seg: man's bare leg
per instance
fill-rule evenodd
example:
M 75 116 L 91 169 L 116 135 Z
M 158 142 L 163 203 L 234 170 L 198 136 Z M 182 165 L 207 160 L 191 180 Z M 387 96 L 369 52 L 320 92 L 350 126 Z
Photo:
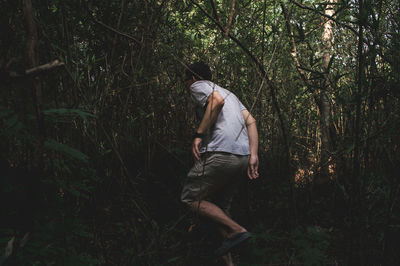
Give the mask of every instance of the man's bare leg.
M 192 211 L 197 212 L 201 215 L 205 216 L 222 225 L 226 227 L 226 233 L 225 237 L 228 238 L 237 233 L 246 232 L 248 231 L 245 228 L 241 226 L 234 221 L 228 216 L 227 216 L 225 212 L 216 205 L 208 201 L 203 200 L 201 201 L 193 202 L 189 204 Z
M 232 259 L 231 253 L 229 251 L 228 253 L 224 255 L 221 257 L 227 266 L 234 266 Z

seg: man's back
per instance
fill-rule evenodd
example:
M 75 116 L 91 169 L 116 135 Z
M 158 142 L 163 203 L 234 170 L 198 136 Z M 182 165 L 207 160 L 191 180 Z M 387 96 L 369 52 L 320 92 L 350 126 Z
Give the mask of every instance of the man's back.
M 225 102 L 223 107 L 219 114 L 217 119 L 210 131 L 210 135 L 204 141 L 200 152 L 220 151 L 240 155 L 249 155 L 249 142 L 245 122 L 242 113 L 242 111 L 246 109 L 237 97 L 231 92 L 221 87 L 210 81 L 205 80 L 201 80 L 193 83 L 190 88 L 192 99 L 196 103 L 197 112 L 202 116 L 204 113 L 204 108 L 207 102 L 208 97 L 212 92 L 216 91 L 221 95 Z

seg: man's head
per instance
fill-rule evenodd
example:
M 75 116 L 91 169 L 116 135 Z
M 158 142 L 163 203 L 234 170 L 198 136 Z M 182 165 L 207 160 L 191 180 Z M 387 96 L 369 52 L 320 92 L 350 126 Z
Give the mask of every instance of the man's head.
M 185 72 L 186 72 L 186 80 L 192 80 L 193 78 L 196 80 L 211 80 L 212 76 L 211 71 L 209 66 L 203 62 L 200 61 L 193 64 L 188 67 Z

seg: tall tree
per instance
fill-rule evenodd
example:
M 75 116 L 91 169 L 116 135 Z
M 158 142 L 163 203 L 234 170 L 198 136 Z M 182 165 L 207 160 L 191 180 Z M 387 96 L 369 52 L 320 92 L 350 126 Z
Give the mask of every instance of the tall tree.
M 333 60 L 332 48 L 334 39 L 333 29 L 334 23 L 332 19 L 334 16 L 334 7 L 338 0 L 326 0 L 324 13 L 326 16 L 324 18 L 322 38 L 323 46 L 323 78 L 321 83 L 321 87 L 319 92 L 320 98 L 321 127 L 321 166 L 321 175 L 317 175 L 316 183 L 327 183 L 329 179 L 330 154 L 332 150 L 331 145 L 332 136 L 329 135 L 335 132 L 330 130 L 332 124 L 331 119 L 331 112 L 329 95 L 332 95 L 332 88 L 330 80 L 330 73 L 331 60 Z

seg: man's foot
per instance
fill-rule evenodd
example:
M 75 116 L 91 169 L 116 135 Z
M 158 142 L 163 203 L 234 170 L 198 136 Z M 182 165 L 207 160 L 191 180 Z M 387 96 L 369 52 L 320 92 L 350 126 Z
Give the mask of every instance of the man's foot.
M 243 227 L 239 226 L 239 227 L 235 229 L 235 230 L 228 233 L 227 231 L 225 235 L 222 236 L 225 237 L 227 239 L 231 238 L 238 234 L 243 233 L 248 231 Z
M 231 236 L 231 237 L 224 240 L 220 248 L 219 248 L 215 251 L 215 255 L 219 257 L 225 254 L 230 250 L 244 241 L 251 237 L 251 233 L 250 233 L 246 231 L 246 232 L 237 233 Z

